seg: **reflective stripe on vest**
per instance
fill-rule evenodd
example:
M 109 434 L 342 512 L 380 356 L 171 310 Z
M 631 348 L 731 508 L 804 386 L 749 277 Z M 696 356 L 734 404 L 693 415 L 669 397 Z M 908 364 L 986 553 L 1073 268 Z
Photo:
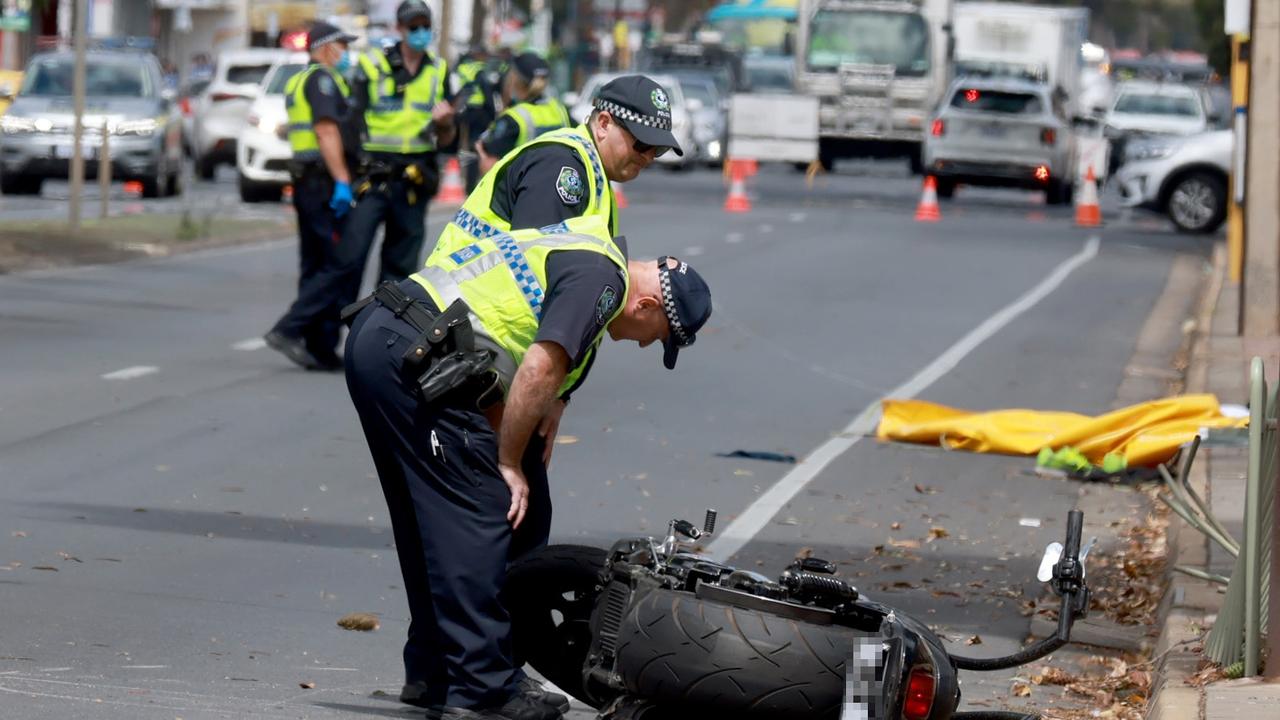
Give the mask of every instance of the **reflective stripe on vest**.
M 392 67 L 382 51 L 375 48 L 360 56 L 359 62 L 369 80 L 369 102 L 364 115 L 368 136 L 363 145 L 365 151 L 407 154 L 425 153 L 435 149 L 434 144 L 422 135 L 431 120 L 431 111 L 438 99 L 443 97 L 447 67 L 443 59 L 435 59 L 398 92 Z
M 567 110 L 556 99 L 548 98 L 538 102 L 522 102 L 504 111 L 503 115 L 510 116 L 517 124 L 519 132 L 516 142 L 516 148 L 546 133 L 559 129 L 568 127 L 570 123 Z
M 458 85 L 463 88 L 468 84 L 472 84 L 472 90 L 467 97 L 466 104 L 470 107 L 480 107 L 484 105 L 485 99 L 483 90 L 477 79 L 480 74 L 486 68 L 486 63 L 475 61 L 467 61 L 459 64 L 456 71 L 461 81 Z
M 334 80 L 339 91 L 344 98 L 349 97 L 349 89 L 344 79 L 334 71 L 321 64 L 312 64 L 289 79 L 284 91 L 287 117 L 287 135 L 294 160 L 312 161 L 321 159 L 320 147 L 314 129 L 313 114 L 312 109 L 305 95 L 305 86 L 308 79 L 313 73 L 319 71 L 328 72 Z
M 461 297 L 471 308 L 471 321 L 481 346 L 500 351 L 494 365 L 505 389 L 509 387 L 517 366 L 536 337 L 542 307 L 547 256 L 554 250 L 584 250 L 603 254 L 619 267 L 621 276 L 629 283 L 625 257 L 609 237 L 601 218 L 571 218 L 563 224 L 567 232 L 548 234 L 540 230 L 522 230 L 486 238 L 432 262 L 411 277 L 427 290 L 438 307 L 446 307 Z M 603 337 L 607 325 L 625 306 L 626 289 L 595 338 L 592 351 L 584 353 L 583 362 L 571 370 L 561 390 L 567 390 L 576 383 L 594 349 Z
M 612 191 L 601 165 L 597 151 L 584 126 L 550 131 L 519 149 L 507 154 L 484 176 L 464 203 L 453 221 L 446 226 L 439 237 L 431 256 L 447 255 L 480 239 L 511 230 L 510 222 L 496 214 L 491 207 L 496 178 L 504 172 L 505 167 L 523 152 L 540 144 L 556 143 L 573 148 L 587 169 L 588 203 L 581 217 L 595 216 L 608 223 L 611 236 L 618 236 L 618 219 Z M 560 202 L 557 197 L 549 201 Z

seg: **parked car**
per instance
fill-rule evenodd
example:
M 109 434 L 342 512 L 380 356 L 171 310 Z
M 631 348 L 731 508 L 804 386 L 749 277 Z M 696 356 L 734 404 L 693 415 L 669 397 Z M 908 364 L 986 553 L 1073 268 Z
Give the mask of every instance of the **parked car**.
M 673 76 L 645 73 L 647 77 L 662 86 L 668 92 L 672 118 L 672 132 L 684 153 L 683 157 L 671 151 L 657 159 L 658 163 L 673 169 L 690 169 L 697 160 L 699 150 L 693 136 L 689 108 L 677 79 Z M 575 123 L 584 122 L 592 110 L 591 102 L 600 87 L 622 74 L 619 73 L 597 73 L 587 78 L 580 92 L 565 93 L 561 99 L 569 110 L 571 119 Z
M 193 105 L 192 149 L 197 174 L 203 179 L 212 179 L 218 164 L 235 162 L 237 140 L 244 129 L 250 106 L 257 95 L 258 87 L 271 67 L 290 56 L 289 50 L 265 48 L 250 48 L 224 52 L 218 57 L 211 82 L 197 97 Z
M 309 65 L 308 56 L 304 53 L 296 53 L 274 66 L 266 75 L 248 113 L 245 127 L 236 146 L 236 163 L 239 194 L 244 202 L 279 201 L 284 187 L 290 183 L 288 167 L 292 152 L 287 139 L 288 127 L 284 91 L 289 80 Z
M 1216 119 L 1211 117 L 1207 95 L 1201 86 L 1182 84 L 1133 80 L 1120 83 L 1115 90 L 1115 100 L 1105 118 L 1104 133 L 1112 143 L 1114 164 L 1124 156 L 1124 145 L 1132 138 L 1151 135 L 1166 135 L 1181 136 L 1205 132 Z
M 1123 163 L 1113 178 L 1121 193 L 1122 204 L 1128 207 L 1140 207 L 1167 215 L 1181 231 L 1192 233 L 1212 233 L 1220 227 L 1225 218 L 1228 205 L 1227 190 L 1232 161 L 1233 133 L 1229 130 L 1218 130 L 1190 136 L 1146 138 L 1129 143 Z
M 86 174 L 96 176 L 104 129 L 109 133 L 109 149 L 113 178 L 139 181 L 146 198 L 178 193 L 182 166 L 180 117 L 163 84 L 160 64 L 153 55 L 126 51 L 95 51 L 88 53 L 86 73 L 86 102 L 82 145 Z M 0 190 L 5 194 L 39 194 L 45 178 L 67 178 L 73 150 L 74 117 L 71 98 L 74 54 L 66 51 L 37 54 L 30 60 L 21 89 L 6 114 L 0 118 Z
M 211 77 L 189 79 L 178 88 L 176 100 L 180 112 L 182 116 L 182 129 L 183 149 L 187 156 L 191 157 L 193 153 L 193 139 L 195 116 L 194 105 L 198 97 L 211 82 Z
M 1062 204 L 1070 201 L 1075 170 L 1076 138 L 1064 108 L 1047 85 L 1011 78 L 970 78 L 953 81 L 942 105 L 932 120 L 923 150 L 924 170 L 936 177 L 939 197 L 951 197 L 958 183 L 1044 190 L 1048 204 Z
M 722 162 L 728 139 L 728 101 L 722 97 L 713 77 L 707 74 L 686 71 L 675 74 L 682 95 L 685 99 L 692 125 L 691 133 L 697 148 L 697 160 L 708 164 L 717 165 Z

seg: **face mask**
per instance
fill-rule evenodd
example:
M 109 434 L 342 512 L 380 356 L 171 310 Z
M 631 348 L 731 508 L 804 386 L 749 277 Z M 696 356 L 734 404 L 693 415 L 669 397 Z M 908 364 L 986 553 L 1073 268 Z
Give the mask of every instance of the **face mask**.
M 350 68 L 352 63 L 350 51 L 343 51 L 336 62 L 334 68 L 339 74 L 345 74 Z
M 428 49 L 433 39 L 433 30 L 426 28 L 420 28 L 409 32 L 407 39 L 408 46 L 417 51 L 424 51 Z

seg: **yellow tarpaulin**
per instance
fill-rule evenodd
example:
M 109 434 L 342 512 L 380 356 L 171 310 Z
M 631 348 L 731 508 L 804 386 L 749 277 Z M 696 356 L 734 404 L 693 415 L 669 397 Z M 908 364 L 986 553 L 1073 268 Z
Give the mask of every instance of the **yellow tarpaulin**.
M 1130 466 L 1152 466 L 1170 459 L 1180 445 L 1191 440 L 1200 428 L 1245 427 L 1248 420 L 1222 416 L 1216 396 L 1203 394 L 1172 397 L 1130 406 L 1096 417 L 1063 412 L 1037 411 L 1019 409 L 973 412 L 915 400 L 886 399 L 882 402 L 883 416 L 877 431 L 878 439 L 938 445 L 975 452 L 1035 455 L 1043 448 L 1075 447 L 1097 465 L 1108 452 L 1122 452 Z

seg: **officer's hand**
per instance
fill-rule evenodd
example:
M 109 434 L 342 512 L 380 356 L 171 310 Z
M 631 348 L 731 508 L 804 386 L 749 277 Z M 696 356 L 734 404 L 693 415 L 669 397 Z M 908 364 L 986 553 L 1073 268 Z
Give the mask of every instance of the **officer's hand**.
M 330 207 L 334 212 L 336 217 L 341 218 L 350 210 L 354 200 L 350 183 L 338 181 L 335 185 L 330 203 Z
M 436 125 L 446 127 L 452 125 L 456 111 L 452 104 L 448 102 L 442 101 L 436 103 L 432 111 L 432 120 Z
M 520 467 L 500 463 L 499 467 L 504 480 L 511 492 L 512 502 L 506 519 L 511 523 L 513 529 L 518 528 L 524 517 L 528 507 L 529 485 Z
M 538 433 L 545 441 L 543 460 L 544 465 L 549 465 L 553 448 L 562 416 L 567 405 L 564 400 L 558 398 L 552 402 L 548 413 L 539 424 Z

